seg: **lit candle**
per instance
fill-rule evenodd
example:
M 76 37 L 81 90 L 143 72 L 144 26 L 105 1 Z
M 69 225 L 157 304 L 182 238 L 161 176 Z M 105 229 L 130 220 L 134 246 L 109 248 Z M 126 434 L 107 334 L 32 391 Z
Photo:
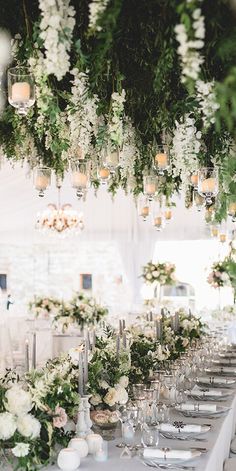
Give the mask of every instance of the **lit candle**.
M 219 231 L 217 227 L 212 227 L 211 229 L 211 233 L 212 237 L 218 237 Z
M 157 153 L 155 157 L 155 161 L 158 165 L 159 168 L 164 169 L 167 167 L 168 162 L 168 158 L 166 153 Z
M 234 216 L 235 216 L 236 212 L 236 202 L 231 202 L 229 205 L 229 211 L 228 209 L 229 215 Z
M 214 193 L 216 188 L 216 179 L 214 178 L 208 178 L 204 180 L 203 180 L 201 185 L 201 189 L 202 193 Z
M 105 179 L 104 180 L 109 178 L 110 174 L 110 173 L 109 169 L 105 168 L 103 168 L 99 170 L 99 175 L 101 179 Z
M 148 183 L 146 186 L 145 191 L 147 195 L 151 195 L 155 194 L 156 191 L 156 187 L 155 183 Z
M 29 341 L 30 340 L 26 339 L 25 344 L 25 368 L 26 372 L 29 372 Z
M 225 241 L 226 243 L 226 234 L 223 234 L 223 233 L 219 235 L 220 242 L 224 243 Z
M 32 368 L 35 369 L 36 369 L 36 334 L 34 331 L 33 336 L 33 342 L 32 357 Z
M 30 97 L 30 87 L 29 83 L 25 82 L 17 82 L 12 85 L 11 98 L 12 102 L 22 102 L 29 101 Z
M 38 175 L 35 180 L 35 186 L 36 190 L 40 191 L 41 190 L 46 190 L 49 183 L 49 180 L 47 176 L 45 175 Z
M 72 186 L 76 188 L 87 188 L 88 176 L 83 173 L 76 171 L 78 172 L 73 172 L 72 177 Z
M 154 226 L 157 227 L 161 227 L 162 223 L 162 217 L 158 216 L 160 217 L 156 217 L 154 220 Z
M 169 209 L 165 211 L 165 219 L 167 220 L 171 220 L 172 216 L 172 211 Z
M 192 176 L 191 174 L 190 180 L 192 184 L 192 185 L 196 187 L 198 184 L 198 176 L 197 174 L 193 174 Z
M 141 208 L 140 212 L 140 216 L 145 217 L 147 217 L 149 214 L 149 207 L 147 206 L 145 206 Z

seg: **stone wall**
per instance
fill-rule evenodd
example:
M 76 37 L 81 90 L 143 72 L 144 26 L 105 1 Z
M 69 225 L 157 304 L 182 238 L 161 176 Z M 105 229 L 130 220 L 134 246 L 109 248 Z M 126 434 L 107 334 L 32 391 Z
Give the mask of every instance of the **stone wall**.
M 25 316 L 27 303 L 35 295 L 49 295 L 66 299 L 76 290 L 80 289 L 80 274 L 91 273 L 93 277 L 93 293 L 99 300 L 112 308 L 113 313 L 128 309 L 131 299 L 131 289 L 116 242 L 81 242 L 75 245 L 67 240 L 37 245 L 25 246 L 0 246 L 0 273 L 7 273 L 8 290 L 15 302 L 12 310 Z M 5 304 L 6 293 L 2 293 L 1 304 Z

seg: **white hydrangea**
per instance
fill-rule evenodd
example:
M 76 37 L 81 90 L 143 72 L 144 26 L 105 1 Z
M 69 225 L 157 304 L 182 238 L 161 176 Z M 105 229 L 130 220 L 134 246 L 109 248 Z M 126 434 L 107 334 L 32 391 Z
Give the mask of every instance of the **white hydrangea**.
M 214 82 L 205 82 L 201 80 L 197 80 L 196 85 L 197 93 L 196 97 L 199 104 L 199 107 L 202 114 L 202 118 L 205 128 L 210 125 L 215 123 L 215 113 L 219 106 L 216 100 L 216 96 L 214 88 Z
M 37 438 L 40 434 L 41 426 L 40 422 L 31 414 L 26 414 L 19 417 L 18 416 L 17 423 L 17 428 L 20 434 L 24 436 L 25 437 L 33 439 Z
M 29 392 L 25 391 L 18 385 L 13 386 L 7 390 L 6 395 L 6 409 L 13 414 L 17 415 L 18 416 L 24 414 L 25 414 L 31 410 L 33 406 L 31 394 Z
M 172 147 L 171 152 L 173 167 L 173 176 L 180 176 L 184 187 L 188 184 L 188 182 L 190 173 L 198 170 L 198 154 L 200 150 L 201 146 L 201 139 L 202 135 L 200 131 L 198 131 L 195 123 L 195 119 L 188 114 L 186 114 L 180 122 L 175 123 L 176 127 L 173 133 Z
M 74 78 L 72 82 L 71 97 L 71 102 L 67 108 L 69 126 L 70 140 L 70 148 L 69 152 L 72 159 L 78 159 L 78 150 L 81 149 L 84 155 L 88 154 L 91 150 L 93 136 L 97 136 L 100 121 L 97 114 L 98 99 L 97 95 L 89 96 L 88 75 L 79 71 L 76 67 L 72 71 Z
M 47 74 L 54 74 L 60 81 L 69 70 L 70 66 L 70 61 L 69 54 L 71 47 L 73 30 L 75 25 L 75 18 L 74 20 L 75 12 L 74 7 L 70 5 L 70 0 L 39 0 L 39 7 L 42 13 L 40 24 L 40 36 L 44 43 L 45 51 L 45 60 L 44 62 Z
M 0 413 L 0 440 L 7 440 L 11 438 L 14 434 L 16 430 L 17 426 L 16 423 L 16 419 L 14 415 L 8 412 L 2 412 L 4 413 Z
M 184 24 L 178 24 L 175 28 L 176 38 L 179 43 L 179 46 L 177 50 L 178 54 L 181 56 L 182 68 L 182 75 L 181 79 L 184 84 L 188 78 L 192 79 L 195 81 L 198 79 L 204 59 L 198 51 L 204 47 L 205 29 L 204 18 L 201 13 L 201 9 L 198 8 L 193 11 L 192 16 L 192 27 L 194 35 L 194 39 L 191 41 L 188 37 L 187 31 Z
M 28 455 L 29 454 L 30 446 L 29 444 L 20 442 L 21 443 L 16 443 L 16 446 L 11 450 L 14 456 L 19 457 L 23 457 Z
M 97 24 L 99 19 L 102 15 L 107 7 L 109 0 L 94 0 L 89 3 L 89 30 L 100 31 L 102 27 Z

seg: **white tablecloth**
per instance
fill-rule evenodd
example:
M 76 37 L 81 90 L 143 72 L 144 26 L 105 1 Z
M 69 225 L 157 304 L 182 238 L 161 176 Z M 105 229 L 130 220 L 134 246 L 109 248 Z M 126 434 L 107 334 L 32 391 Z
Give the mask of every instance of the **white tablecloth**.
M 236 416 L 236 394 L 233 398 L 226 402 L 221 402 L 217 404 L 232 407 L 225 417 L 214 419 L 194 419 L 182 417 L 178 415 L 173 414 L 173 419 L 183 420 L 186 423 L 208 423 L 212 425 L 211 431 L 203 436 L 208 440 L 205 442 L 188 442 L 160 439 L 159 446 L 167 446 L 174 448 L 188 449 L 190 447 L 204 447 L 208 449 L 208 453 L 202 455 L 198 460 L 189 462 L 189 465 L 196 467 L 196 471 L 222 471 L 224 460 L 229 457 L 230 443 L 235 432 Z M 106 462 L 100 463 L 94 461 L 91 456 L 83 460 L 80 467 L 81 470 L 94 471 L 143 471 L 146 469 L 137 457 L 130 459 L 120 459 L 120 454 L 122 450 L 118 449 L 114 441 L 109 443 L 108 447 L 109 451 L 109 458 Z M 45 471 L 59 471 L 56 465 L 45 468 Z

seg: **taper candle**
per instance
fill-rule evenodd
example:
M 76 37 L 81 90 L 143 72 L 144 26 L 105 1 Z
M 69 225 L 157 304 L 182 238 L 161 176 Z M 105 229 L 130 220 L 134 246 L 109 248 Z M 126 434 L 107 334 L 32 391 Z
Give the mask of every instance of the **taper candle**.
M 29 341 L 30 340 L 26 339 L 25 344 L 25 368 L 26 372 L 29 372 Z
M 120 337 L 121 336 L 117 335 L 116 342 L 116 348 L 117 358 L 119 358 L 120 348 Z
M 123 323 L 121 319 L 119 321 L 119 333 L 121 337 L 123 333 Z
M 83 366 L 83 353 L 81 352 L 79 352 L 79 359 L 78 363 L 79 371 L 79 376 L 78 391 L 81 397 L 82 397 L 84 393 L 84 389 L 83 387 L 84 383 Z
M 126 334 L 127 333 L 123 332 L 122 340 L 123 342 L 123 346 L 125 350 L 127 347 L 127 341 Z
M 35 369 L 36 369 L 36 332 L 34 332 L 33 335 L 33 340 L 32 355 L 32 368 Z

